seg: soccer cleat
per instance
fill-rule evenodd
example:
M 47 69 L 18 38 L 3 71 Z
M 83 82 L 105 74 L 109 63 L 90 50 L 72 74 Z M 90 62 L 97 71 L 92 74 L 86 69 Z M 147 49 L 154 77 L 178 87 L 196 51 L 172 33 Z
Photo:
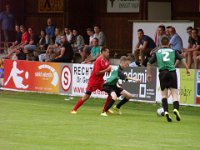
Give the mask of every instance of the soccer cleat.
M 173 111 L 176 116 L 176 120 L 179 121 L 181 121 L 181 117 L 178 110 L 176 109 L 173 110 Z
M 107 112 L 111 114 L 113 114 L 114 113 L 110 108 Z
M 108 116 L 106 112 L 102 112 L 101 115 L 102 116 L 107 117 Z
M 166 116 L 168 122 L 172 122 L 172 120 L 168 112 L 165 112 L 165 116 Z
M 119 108 L 118 108 L 115 106 L 117 105 L 113 106 L 113 108 L 120 116 L 122 113 Z
M 71 114 L 77 114 L 77 111 L 73 110 L 72 109 Z

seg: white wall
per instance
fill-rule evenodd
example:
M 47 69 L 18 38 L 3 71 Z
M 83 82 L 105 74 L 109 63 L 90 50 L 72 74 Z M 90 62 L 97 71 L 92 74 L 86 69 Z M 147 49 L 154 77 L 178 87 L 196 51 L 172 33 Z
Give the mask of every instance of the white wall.
M 134 50 L 134 48 L 138 40 L 137 34 L 137 30 L 139 29 L 143 29 L 145 35 L 147 35 L 153 38 L 154 40 L 154 37 L 157 27 L 162 24 L 163 25 L 167 26 L 171 26 L 175 27 L 178 34 L 179 34 L 183 41 L 183 46 L 186 47 L 187 47 L 188 43 L 188 35 L 186 31 L 186 28 L 189 26 L 194 26 L 194 22 L 192 21 L 148 21 L 137 21 L 133 22 L 133 33 L 132 38 L 133 36 L 132 43 L 132 53 Z

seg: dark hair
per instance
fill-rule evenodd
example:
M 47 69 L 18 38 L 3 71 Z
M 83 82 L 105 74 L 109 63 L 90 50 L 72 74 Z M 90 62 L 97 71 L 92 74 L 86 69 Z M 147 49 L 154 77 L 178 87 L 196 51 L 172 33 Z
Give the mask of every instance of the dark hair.
M 95 40 L 98 42 L 99 42 L 99 39 L 95 37 L 95 38 L 92 39 Z
M 94 32 L 91 28 L 87 28 L 86 31 Z
M 187 30 L 192 30 L 193 28 L 194 27 L 191 26 L 187 27 L 186 31 Z
M 169 38 L 167 37 L 163 37 L 161 40 L 161 44 L 164 45 L 168 45 L 169 43 Z
M 165 26 L 163 25 L 159 25 L 158 29 L 159 28 L 161 28 L 164 32 L 165 30 Z
M 173 26 L 167 26 L 166 28 L 168 29 L 172 27 Z
M 46 31 L 43 29 L 41 29 L 40 32 L 43 31 L 45 34 L 46 36 Z
M 104 45 L 101 49 L 101 53 L 107 51 L 105 50 L 110 50 L 106 47 Z
M 101 26 L 99 25 L 94 25 L 94 27 L 99 27 L 97 28 L 101 29 Z
M 144 33 L 143 29 L 138 29 L 138 32 L 142 32 L 144 35 Z

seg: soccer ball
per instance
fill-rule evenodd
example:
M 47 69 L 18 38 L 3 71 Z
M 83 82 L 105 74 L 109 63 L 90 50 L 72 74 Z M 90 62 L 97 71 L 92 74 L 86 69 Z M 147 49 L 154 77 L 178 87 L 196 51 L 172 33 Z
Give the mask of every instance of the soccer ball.
M 157 116 L 164 116 L 164 109 L 161 107 L 157 109 Z

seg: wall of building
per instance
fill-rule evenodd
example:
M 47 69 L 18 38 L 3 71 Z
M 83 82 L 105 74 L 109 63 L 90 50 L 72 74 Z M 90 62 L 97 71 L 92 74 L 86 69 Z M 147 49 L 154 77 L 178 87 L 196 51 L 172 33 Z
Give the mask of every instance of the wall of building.
M 140 13 L 107 13 L 106 8 L 107 0 L 64 0 L 64 13 L 38 13 L 38 0 L 19 0 L 15 1 L 9 0 L 0 0 L 0 9 L 2 10 L 3 6 L 6 2 L 10 2 L 13 9 L 13 12 L 16 16 L 17 23 L 24 24 L 28 27 L 30 26 L 33 27 L 36 32 L 39 33 L 39 30 L 45 27 L 47 18 L 51 17 L 55 25 L 62 28 L 66 26 L 69 26 L 73 28 L 78 28 L 82 34 L 86 37 L 85 31 L 87 27 L 91 27 L 95 24 L 99 24 L 102 28 L 106 35 L 107 39 L 107 46 L 113 50 L 117 50 L 121 53 L 126 53 L 131 51 L 132 35 L 132 23 L 127 20 L 147 20 L 147 5 L 148 1 L 163 2 L 172 2 L 172 20 L 195 20 L 195 27 L 200 27 L 200 23 L 199 16 L 200 18 L 199 7 L 199 0 L 194 0 L 190 1 L 186 0 L 140 0 Z

